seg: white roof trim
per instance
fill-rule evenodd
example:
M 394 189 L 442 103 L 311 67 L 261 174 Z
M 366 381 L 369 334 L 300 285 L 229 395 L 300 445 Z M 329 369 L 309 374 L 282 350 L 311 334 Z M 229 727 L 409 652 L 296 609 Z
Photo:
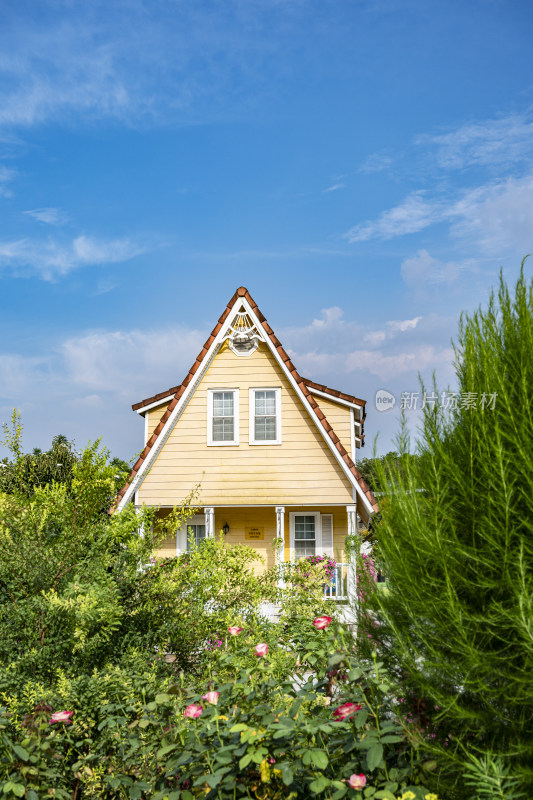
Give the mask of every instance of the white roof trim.
M 122 510 L 130 499 L 133 493 L 138 490 L 146 474 L 149 470 L 157 457 L 178 419 L 205 373 L 222 342 L 226 337 L 228 326 L 232 324 L 233 317 L 239 307 L 244 306 L 257 327 L 263 334 L 263 339 L 294 390 L 308 412 L 340 467 L 352 486 L 359 495 L 367 513 L 374 514 L 373 509 L 370 503 L 353 474 L 340 455 L 333 442 L 283 360 L 245 297 L 238 296 L 227 318 L 227 325 L 223 325 L 211 345 L 203 361 L 202 365 L 186 388 L 184 393 L 168 419 L 158 437 L 117 507 L 118 511 Z M 361 407 L 350 404 L 357 408 Z M 329 395 L 324 395 L 329 399 Z
M 175 394 L 171 394 L 159 400 L 142 407 L 135 412 L 142 416 L 148 411 L 172 400 Z
M 360 405 L 335 396 L 335 395 L 330 394 L 314 388 L 306 383 L 306 387 L 311 394 L 319 396 L 331 401 L 362 412 L 363 406 Z

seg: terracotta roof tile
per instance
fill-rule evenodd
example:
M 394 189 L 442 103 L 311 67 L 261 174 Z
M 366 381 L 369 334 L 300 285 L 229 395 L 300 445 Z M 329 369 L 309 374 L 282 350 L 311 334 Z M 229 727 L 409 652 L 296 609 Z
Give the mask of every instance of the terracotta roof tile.
M 118 505 L 140 468 L 191 380 L 208 350 L 210 345 L 225 321 L 238 297 L 245 297 L 255 312 L 265 332 L 270 338 L 305 397 L 319 423 L 324 429 L 354 477 L 375 512 L 379 511 L 379 506 L 357 468 L 334 432 L 325 415 L 319 408 L 308 387 L 362 406 L 364 410 L 366 402 L 353 396 L 334 390 L 329 387 L 301 378 L 288 355 L 273 332 L 245 287 L 239 287 L 227 306 L 197 359 L 182 384 L 174 388 L 174 396 L 132 470 L 129 480 L 118 494 L 114 507 Z M 171 394 L 173 389 L 154 396 L 134 405 L 134 411 Z
M 317 383 L 308 379 L 304 379 L 306 384 L 310 387 L 317 390 L 354 404 L 360 405 L 364 408 L 366 404 L 366 401 L 349 394 L 335 390 L 325 385 Z

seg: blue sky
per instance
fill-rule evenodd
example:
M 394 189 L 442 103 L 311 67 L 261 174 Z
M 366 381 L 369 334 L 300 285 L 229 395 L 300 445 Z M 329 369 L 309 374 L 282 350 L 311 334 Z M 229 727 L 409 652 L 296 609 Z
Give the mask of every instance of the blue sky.
M 180 382 L 236 287 L 247 286 L 302 374 L 368 400 L 366 456 L 377 433 L 379 453 L 392 448 L 401 392 L 418 391 L 418 372 L 427 381 L 435 370 L 440 387 L 453 386 L 451 341 L 461 312 L 483 304 L 502 267 L 507 280 L 515 281 L 522 257 L 533 249 L 533 62 L 531 54 L 533 7 L 527 0 L 288 0 L 117 0 L 113 2 L 57 0 L 3 0 L 0 39 L 0 420 L 7 420 L 14 406 L 22 411 L 25 448 L 46 447 L 58 431 L 82 445 L 100 436 L 113 453 L 128 460 L 142 447 L 143 425 L 130 404 Z M 394 411 L 376 411 L 375 393 L 383 388 L 399 398 Z M 412 410 L 407 416 L 414 431 L 420 417 Z

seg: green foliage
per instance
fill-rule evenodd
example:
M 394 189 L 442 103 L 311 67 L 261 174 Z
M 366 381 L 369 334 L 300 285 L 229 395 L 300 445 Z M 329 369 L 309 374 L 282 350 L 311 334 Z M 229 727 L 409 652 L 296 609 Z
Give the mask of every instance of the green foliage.
M 0 461 L 0 492 L 9 493 L 17 491 L 31 496 L 36 488 L 57 483 L 65 484 L 69 490 L 72 481 L 74 468 L 80 459 L 81 453 L 75 450 L 74 442 L 69 441 L 64 435 L 59 434 L 54 437 L 50 449 L 45 452 L 36 447 L 31 453 L 22 454 L 21 445 L 22 427 L 19 414 L 15 409 L 12 415 L 11 426 L 3 425 L 3 443 L 12 453 L 12 460 L 6 457 Z M 130 465 L 116 457 L 109 461 L 109 466 L 113 468 L 114 487 L 112 492 L 116 493 L 125 483 L 130 472 Z
M 390 479 L 392 478 L 395 483 L 401 480 L 409 469 L 412 462 L 417 460 L 418 456 L 405 452 L 399 453 L 396 451 L 391 451 L 383 456 L 365 457 L 357 461 L 357 468 L 372 492 L 381 492 L 390 490 Z M 382 480 L 385 476 L 386 480 Z
M 178 558 L 156 562 L 149 557 L 194 509 L 194 493 L 162 520 L 155 509 L 136 509 L 131 505 L 110 517 L 106 512 L 115 486 L 117 466 L 96 443 L 75 458 L 69 481 L 27 479 L 27 460 L 21 449 L 19 420 L 5 435 L 12 454 L 13 483 L 0 496 L 0 699 L 6 710 L 0 716 L 0 793 L 8 800 L 16 797 L 99 798 L 111 800 L 271 797 L 362 798 L 346 781 L 362 771 L 366 776 L 365 797 L 392 800 L 405 788 L 411 800 L 424 798 L 422 755 L 395 721 L 391 688 L 379 663 L 362 666 L 354 651 L 354 636 L 334 622 L 322 631 L 311 625 L 314 616 L 334 617 L 335 604 L 323 595 L 329 579 L 327 563 L 288 565 L 254 575 L 254 551 L 208 539 Z M 281 622 L 268 622 L 260 611 L 264 600 L 282 602 Z M 199 719 L 184 717 L 186 706 L 203 703 Z M 207 691 L 219 692 L 218 705 L 202 700 Z M 353 710 L 340 721 L 336 709 L 347 706 Z M 235 638 L 228 633 L 229 626 L 243 629 Z
M 521 780 L 511 775 L 509 766 L 505 766 L 501 758 L 495 758 L 488 754 L 481 760 L 471 755 L 465 766 L 466 770 L 464 778 L 465 785 L 472 788 L 475 792 L 476 800 L 527 800 L 529 793 L 519 787 Z
M 125 611 L 124 596 L 128 594 L 126 587 L 137 579 L 140 564 L 145 563 L 165 530 L 151 531 L 155 510 L 142 509 L 138 514 L 132 506 L 110 518 L 105 510 L 114 492 L 115 468 L 107 463 L 109 455 L 95 444 L 87 448 L 73 463 L 70 482 L 27 483 L 27 460 L 20 449 L 20 425 L 15 417 L 13 430 L 7 434 L 6 440 L 12 451 L 14 480 L 9 493 L 0 493 L 0 602 L 1 620 L 0 655 L 6 667 L 3 679 L 19 680 L 26 676 L 51 676 L 57 667 L 68 665 L 70 669 L 87 669 L 112 655 L 120 640 Z M 170 515 L 166 524 L 177 525 L 175 516 Z M 145 528 L 145 536 L 139 536 L 140 525 Z
M 281 579 L 281 587 L 278 593 L 278 599 L 281 606 L 281 613 L 280 620 L 292 629 L 297 628 L 302 620 L 312 615 L 317 616 L 326 614 L 335 616 L 336 608 L 333 602 L 325 596 L 324 587 L 331 583 L 331 569 L 328 561 L 323 560 L 316 563 L 311 563 L 306 559 L 301 559 L 295 563 L 287 562 L 279 565 L 278 572 Z
M 260 603 L 266 599 L 274 600 L 276 596 L 275 575 L 271 572 L 259 577 L 254 574 L 253 564 L 257 562 L 257 554 L 246 545 L 226 546 L 222 536 L 218 540 L 206 539 L 197 547 L 191 539 L 189 552 L 174 558 L 155 560 L 133 581 L 126 606 L 129 630 L 138 642 L 149 648 L 172 653 L 177 666 L 186 669 L 201 669 L 203 655 L 216 647 L 230 624 L 248 624 L 258 617 Z
M 441 407 L 426 408 L 420 459 L 411 461 L 402 476 L 395 468 L 381 471 L 381 485 L 394 484 L 396 490 L 381 498 L 382 519 L 377 534 L 386 568 L 388 591 L 378 593 L 383 623 L 371 633 L 380 643 L 379 650 L 405 684 L 406 707 L 413 698 L 421 730 L 433 731 L 436 752 L 451 759 L 451 772 L 458 776 L 467 751 L 480 758 L 500 758 L 532 793 L 533 696 L 530 679 L 533 672 L 533 403 L 533 284 L 527 285 L 523 271 L 512 298 L 502 278 L 497 299 L 493 294 L 487 309 L 461 319 L 456 357 L 460 396 L 475 392 L 478 401 L 472 408 L 461 406 L 446 413 Z M 456 796 L 472 797 L 456 786 Z M 487 398 L 496 393 L 494 409 Z
M 354 655 L 352 635 L 336 625 L 317 631 L 308 617 L 304 639 L 293 642 L 289 659 L 285 642 L 273 646 L 265 657 L 255 656 L 256 631 L 248 629 L 233 637 L 224 636 L 224 646 L 214 654 L 220 671 L 216 680 L 194 686 L 182 675 L 178 682 L 153 670 L 139 671 L 139 663 L 98 672 L 87 678 L 73 677 L 43 691 L 45 698 L 26 712 L 20 700 L 10 702 L 10 713 L 0 717 L 0 788 L 9 799 L 17 795 L 19 784 L 39 798 L 53 785 L 57 797 L 80 796 L 110 800 L 145 798 L 156 800 L 189 800 L 194 797 L 221 798 L 249 797 L 264 798 L 359 798 L 363 796 L 348 785 L 349 775 L 362 774 L 366 777 L 365 797 L 392 800 L 402 794 L 420 800 L 428 795 L 422 784 L 425 773 L 421 754 L 411 747 L 390 712 L 390 685 L 378 662 L 364 669 Z M 72 710 L 72 723 L 50 723 L 52 710 Z M 281 672 L 274 667 L 276 649 L 284 651 L 285 667 Z M 186 708 L 194 704 L 198 718 L 185 717 Z M 316 656 L 312 675 L 309 671 L 309 655 Z M 208 691 L 219 693 L 209 700 Z

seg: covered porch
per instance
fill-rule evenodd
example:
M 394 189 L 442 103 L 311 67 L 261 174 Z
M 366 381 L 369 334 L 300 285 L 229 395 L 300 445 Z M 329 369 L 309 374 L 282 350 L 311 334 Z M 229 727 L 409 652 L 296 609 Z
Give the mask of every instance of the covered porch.
M 350 562 L 346 546 L 346 538 L 356 533 L 362 524 L 356 504 L 344 505 L 290 506 L 286 505 L 266 506 L 205 506 L 188 519 L 176 532 L 175 537 L 166 539 L 155 555 L 162 557 L 171 557 L 187 551 L 192 538 L 198 544 L 203 538 L 223 535 L 228 545 L 247 545 L 258 555 L 254 567 L 257 573 L 279 564 L 314 556 L 326 556 L 333 560 L 331 583 L 324 587 L 325 596 L 333 601 L 346 601 L 355 591 L 355 564 Z M 164 516 L 168 511 L 161 509 L 160 514 Z

